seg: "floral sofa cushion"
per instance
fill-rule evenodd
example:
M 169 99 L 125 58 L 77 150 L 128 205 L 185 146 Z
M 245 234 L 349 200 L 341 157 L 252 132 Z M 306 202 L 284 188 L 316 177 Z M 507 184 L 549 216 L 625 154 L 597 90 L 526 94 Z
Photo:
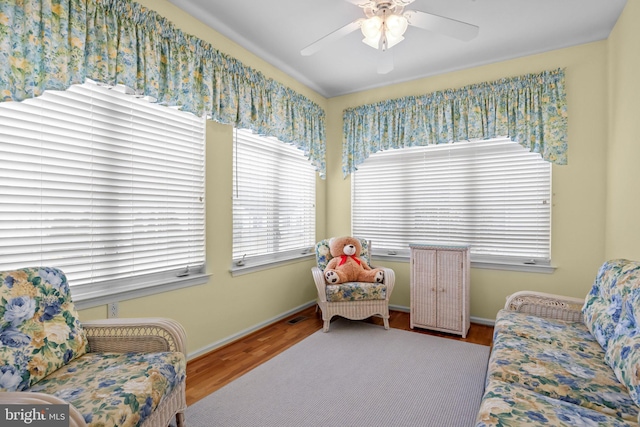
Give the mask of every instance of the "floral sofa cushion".
M 494 328 L 494 341 L 497 340 L 497 336 L 507 333 L 547 343 L 559 348 L 578 349 L 586 349 L 591 352 L 602 352 L 602 348 L 590 333 L 582 322 L 567 322 L 559 320 L 540 317 L 507 310 L 502 310 L 498 313 Z
M 614 372 L 604 360 L 604 351 L 591 335 L 582 323 L 540 318 L 536 316 L 503 310 L 499 312 L 495 331 L 496 335 L 489 363 L 487 380 L 489 384 L 496 381 L 516 384 L 540 395 L 590 409 L 605 415 L 633 422 L 638 418 L 638 409 L 624 385 L 619 382 Z
M 613 336 L 621 315 L 624 300 L 632 289 L 640 287 L 640 263 L 621 259 L 609 261 L 603 264 L 598 273 L 592 288 L 586 299 L 582 310 L 584 322 L 590 331 L 605 350 Z
M 536 427 L 545 425 L 557 427 L 574 427 L 578 426 L 603 427 L 624 427 L 637 426 L 637 423 L 616 418 L 595 410 L 552 398 L 535 392 L 520 385 L 501 381 L 491 381 L 485 391 L 476 421 L 476 427 Z
M 88 353 L 74 360 L 39 382 L 27 391 L 40 392 L 54 395 L 68 402 L 80 411 L 89 427 L 139 426 L 152 412 L 185 378 L 186 362 L 183 353 L 165 352 L 163 353 Z
M 612 367 L 617 377 L 628 389 L 630 395 L 636 404 L 640 405 L 640 325 L 639 321 L 640 301 L 640 289 L 635 289 L 628 296 L 624 304 L 620 321 L 616 328 L 613 336 L 606 351 L 605 361 Z
M 88 351 L 88 342 L 78 319 L 78 314 L 71 300 L 69 288 L 66 277 L 62 271 L 54 268 L 27 268 L 0 273 L 0 391 L 23 391 L 46 376 Z
M 334 285 L 326 284 L 326 291 L 327 301 L 333 302 L 348 301 L 371 300 L 382 300 L 386 299 L 386 294 L 387 288 L 385 284 L 379 283 L 357 282 L 346 282 L 346 283 Z
M 315 248 L 317 265 L 323 272 L 325 270 L 328 263 L 333 258 L 330 253 L 329 240 L 328 238 L 317 243 Z M 362 247 L 361 253 L 358 256 L 360 259 L 365 260 L 371 268 L 371 263 L 369 245 L 369 241 L 365 239 L 359 239 Z

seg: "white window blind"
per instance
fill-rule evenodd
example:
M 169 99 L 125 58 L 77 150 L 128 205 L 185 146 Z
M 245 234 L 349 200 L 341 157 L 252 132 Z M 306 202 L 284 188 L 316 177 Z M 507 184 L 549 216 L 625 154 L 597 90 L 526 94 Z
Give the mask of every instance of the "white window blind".
M 120 286 L 129 289 L 175 278 L 186 273 L 200 271 L 204 263 L 204 119 L 173 109 L 153 104 L 128 94 L 125 87 L 110 89 L 91 83 L 74 86 L 65 91 L 46 91 L 43 96 L 18 103 L 1 103 L 0 111 L 0 270 L 34 266 L 56 266 L 65 272 L 72 288 L 100 284 L 96 291 L 113 292 Z
M 408 255 L 408 243 L 439 243 L 470 244 L 473 261 L 549 264 L 550 258 L 551 204 L 551 167 L 539 154 L 531 153 L 518 144 L 507 139 L 498 139 L 383 151 L 371 155 L 352 176 L 352 234 L 372 239 L 377 254 Z
M 234 147 L 233 208 L 233 259 L 236 266 L 263 264 L 298 257 L 315 244 L 315 170 L 302 151 L 291 145 L 283 143 L 273 138 L 262 137 L 244 129 L 235 129 Z

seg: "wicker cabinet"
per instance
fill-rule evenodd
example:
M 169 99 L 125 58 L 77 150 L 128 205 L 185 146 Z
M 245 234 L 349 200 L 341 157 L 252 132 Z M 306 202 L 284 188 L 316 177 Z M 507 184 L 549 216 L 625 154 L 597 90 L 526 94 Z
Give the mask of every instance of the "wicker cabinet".
M 470 325 L 469 315 L 470 259 L 468 246 L 446 245 L 411 244 L 410 277 L 411 300 L 410 305 L 410 324 L 411 328 L 417 327 L 458 334 L 465 338 Z

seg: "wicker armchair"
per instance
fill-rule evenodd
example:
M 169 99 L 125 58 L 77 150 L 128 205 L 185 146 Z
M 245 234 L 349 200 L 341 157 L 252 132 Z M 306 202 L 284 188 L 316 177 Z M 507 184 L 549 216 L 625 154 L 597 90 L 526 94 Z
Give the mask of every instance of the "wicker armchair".
M 109 319 L 79 323 L 64 274 L 58 269 L 41 267 L 0 273 L 0 298 L 6 301 L 4 315 L 0 317 L 0 338 L 5 346 L 0 346 L 0 404 L 63 404 L 69 406 L 69 427 L 81 427 L 92 425 L 111 426 L 120 425 L 166 427 L 175 416 L 177 427 L 185 426 L 184 413 L 186 406 L 186 334 L 180 324 L 174 320 L 161 318 Z
M 316 243 L 316 254 L 317 266 L 311 268 L 318 294 L 317 303 L 322 313 L 323 323 L 323 331 L 328 333 L 332 317 L 339 316 L 352 320 L 361 320 L 376 315 L 382 316 L 385 329 L 389 329 L 389 301 L 395 282 L 395 274 L 392 269 L 384 268 L 384 281 L 380 284 L 374 284 L 353 282 L 333 285 L 327 283 L 324 276 L 324 270 L 332 257 L 329 251 L 329 238 Z M 360 239 L 362 250 L 358 257 L 371 266 L 370 242 L 364 239 Z

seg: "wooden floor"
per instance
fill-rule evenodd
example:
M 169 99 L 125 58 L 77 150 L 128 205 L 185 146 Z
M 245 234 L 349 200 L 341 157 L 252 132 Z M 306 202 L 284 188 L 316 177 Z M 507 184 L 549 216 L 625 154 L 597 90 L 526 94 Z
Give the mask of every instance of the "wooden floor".
M 192 404 L 263 363 L 322 328 L 321 313 L 316 313 L 315 307 L 311 307 L 264 328 L 234 342 L 188 362 L 187 367 L 186 397 L 188 406 Z M 419 333 L 439 336 L 484 345 L 491 345 L 493 331 L 493 327 L 472 323 L 466 338 L 439 332 L 410 328 L 409 313 L 397 311 L 390 311 L 390 327 Z M 383 325 L 382 319 L 375 317 L 365 321 L 372 323 Z M 292 319 L 299 320 L 291 325 Z

